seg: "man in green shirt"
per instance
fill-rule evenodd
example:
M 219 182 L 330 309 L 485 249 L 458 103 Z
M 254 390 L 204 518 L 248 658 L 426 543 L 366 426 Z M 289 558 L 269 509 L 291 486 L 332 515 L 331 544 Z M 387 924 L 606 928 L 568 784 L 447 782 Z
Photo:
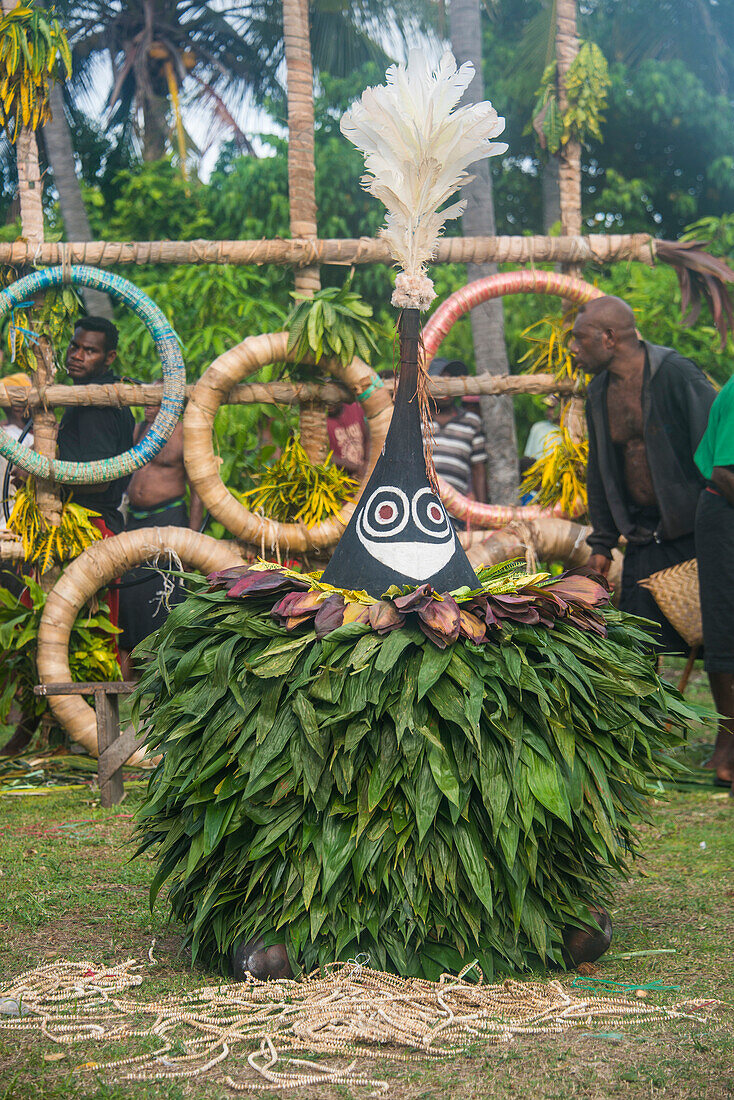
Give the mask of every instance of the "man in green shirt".
M 696 463 L 707 482 L 698 502 L 695 525 L 695 541 L 698 564 L 706 667 L 715 704 L 721 716 L 714 752 L 706 766 L 716 771 L 718 779 L 731 784 L 734 795 L 734 377 L 719 393 L 711 409 L 708 425 L 695 454 Z

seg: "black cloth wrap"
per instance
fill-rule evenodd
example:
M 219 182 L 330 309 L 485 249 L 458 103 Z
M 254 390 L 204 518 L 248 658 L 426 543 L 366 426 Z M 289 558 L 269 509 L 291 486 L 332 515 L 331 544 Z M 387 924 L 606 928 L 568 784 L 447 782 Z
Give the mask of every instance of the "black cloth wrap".
M 131 410 L 126 408 L 79 406 L 66 408 L 60 424 L 58 439 L 58 458 L 73 462 L 87 462 L 112 457 L 132 449 L 135 422 Z M 116 535 L 122 531 L 124 523 L 119 507 L 129 478 L 122 478 L 102 485 L 99 492 L 91 492 L 87 486 L 67 486 L 62 491 L 64 498 L 70 497 L 74 502 L 99 513 L 111 531 Z M 111 371 L 106 371 L 78 384 L 111 384 L 121 380 Z
M 705 653 L 705 667 L 708 672 L 734 673 L 734 508 L 721 494 L 706 490 L 701 493 L 696 514 L 695 542 L 699 573 L 699 580 Z
M 695 364 L 669 348 L 643 343 L 646 355 L 642 387 L 643 437 L 659 514 L 657 533 L 662 540 L 675 540 L 693 532 L 696 508 L 704 480 L 694 461 L 694 453 L 707 426 L 709 413 L 716 395 L 714 388 Z M 593 552 L 609 555 L 622 534 L 632 543 L 649 540 L 650 531 L 638 529 L 624 481 L 623 468 L 610 436 L 607 406 L 608 372 L 604 371 L 588 385 L 586 407 L 589 438 L 588 499 L 592 533 L 587 540 Z
M 168 612 L 159 601 L 163 588 L 163 580 L 158 572 L 153 571 L 149 566 L 141 565 L 127 572 L 121 579 L 122 583 L 137 581 L 143 582 L 129 587 L 121 587 L 119 591 L 119 625 L 123 633 L 117 637 L 119 649 L 130 651 L 151 633 L 161 627 L 167 618 Z M 185 504 L 178 503 L 154 514 L 137 518 L 129 515 L 126 530 L 132 530 L 162 526 L 188 527 L 188 514 Z M 169 600 L 170 607 L 182 602 L 185 597 L 183 585 L 176 581 L 176 587 Z
M 640 541 L 628 544 L 625 551 L 619 605 L 621 610 L 651 620 L 657 624 L 657 629 L 651 633 L 657 648 L 662 652 L 687 655 L 691 647 L 677 632 L 662 612 L 649 589 L 642 587 L 638 582 L 647 578 L 652 574 L 695 557 L 695 549 L 693 533 L 676 539 L 657 541 L 649 534 L 646 541 L 640 533 Z M 637 530 L 641 532 L 654 530 L 660 525 L 660 515 L 652 508 L 632 507 L 630 511 Z

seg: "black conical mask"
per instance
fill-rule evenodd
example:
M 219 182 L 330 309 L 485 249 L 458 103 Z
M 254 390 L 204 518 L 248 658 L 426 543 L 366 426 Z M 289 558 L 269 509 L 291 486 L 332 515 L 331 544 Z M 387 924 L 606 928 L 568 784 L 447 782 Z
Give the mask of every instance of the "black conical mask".
M 429 582 L 438 592 L 452 591 L 464 586 L 477 587 L 477 578 L 459 542 L 448 514 L 429 482 L 426 468 L 418 394 L 418 349 L 419 315 L 417 310 L 405 310 L 401 318 L 401 370 L 390 427 L 383 449 L 357 507 L 321 579 L 334 586 L 354 590 L 364 590 L 374 597 L 382 596 L 391 585 L 418 585 Z

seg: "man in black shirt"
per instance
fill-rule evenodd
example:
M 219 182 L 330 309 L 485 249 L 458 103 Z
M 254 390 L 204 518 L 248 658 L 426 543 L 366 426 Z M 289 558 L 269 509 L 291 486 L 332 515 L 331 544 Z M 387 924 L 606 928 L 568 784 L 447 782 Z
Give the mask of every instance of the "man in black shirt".
M 61 421 L 58 439 L 58 459 L 76 462 L 87 462 L 111 457 L 129 450 L 133 445 L 134 418 L 129 408 L 81 406 L 67 408 Z M 78 321 L 66 354 L 66 367 L 74 385 L 105 384 L 120 381 L 110 368 L 117 357 L 118 331 L 116 326 L 104 318 L 87 316 Z M 75 486 L 69 490 L 75 502 L 102 515 L 102 522 L 98 524 L 104 538 L 123 530 L 123 517 L 119 510 L 126 478 L 100 484 Z
M 695 557 L 693 530 L 697 503 L 704 480 L 692 456 L 704 432 L 716 391 L 694 363 L 668 347 L 652 345 L 638 337 L 633 310 L 619 298 L 606 295 L 583 306 L 574 324 L 570 349 L 578 366 L 593 377 L 587 388 L 587 420 L 589 437 L 588 506 L 592 532 L 587 540 L 593 552 L 588 565 L 606 575 L 610 568 L 612 552 L 622 534 L 627 540 L 620 594 L 620 609 L 657 622 L 659 629 L 658 644 L 667 651 L 688 653 L 688 647 L 663 615 L 649 591 L 638 583 L 653 573 Z

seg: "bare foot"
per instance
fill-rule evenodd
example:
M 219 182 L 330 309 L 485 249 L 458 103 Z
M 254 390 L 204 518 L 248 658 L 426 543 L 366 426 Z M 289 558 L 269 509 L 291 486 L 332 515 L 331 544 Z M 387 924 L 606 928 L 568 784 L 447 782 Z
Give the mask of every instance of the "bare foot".
M 261 937 L 257 940 L 240 946 L 233 952 L 232 961 L 233 975 L 236 981 L 244 981 L 248 974 L 259 980 L 290 978 L 293 974 L 284 945 L 280 944 L 266 948 L 263 943 L 265 938 Z
M 583 963 L 592 963 L 608 949 L 612 939 L 612 924 L 610 916 L 606 909 L 600 906 L 588 910 L 598 925 L 598 929 L 591 926 L 584 926 L 578 927 L 569 925 L 563 931 L 564 956 L 567 966 L 576 967 Z

